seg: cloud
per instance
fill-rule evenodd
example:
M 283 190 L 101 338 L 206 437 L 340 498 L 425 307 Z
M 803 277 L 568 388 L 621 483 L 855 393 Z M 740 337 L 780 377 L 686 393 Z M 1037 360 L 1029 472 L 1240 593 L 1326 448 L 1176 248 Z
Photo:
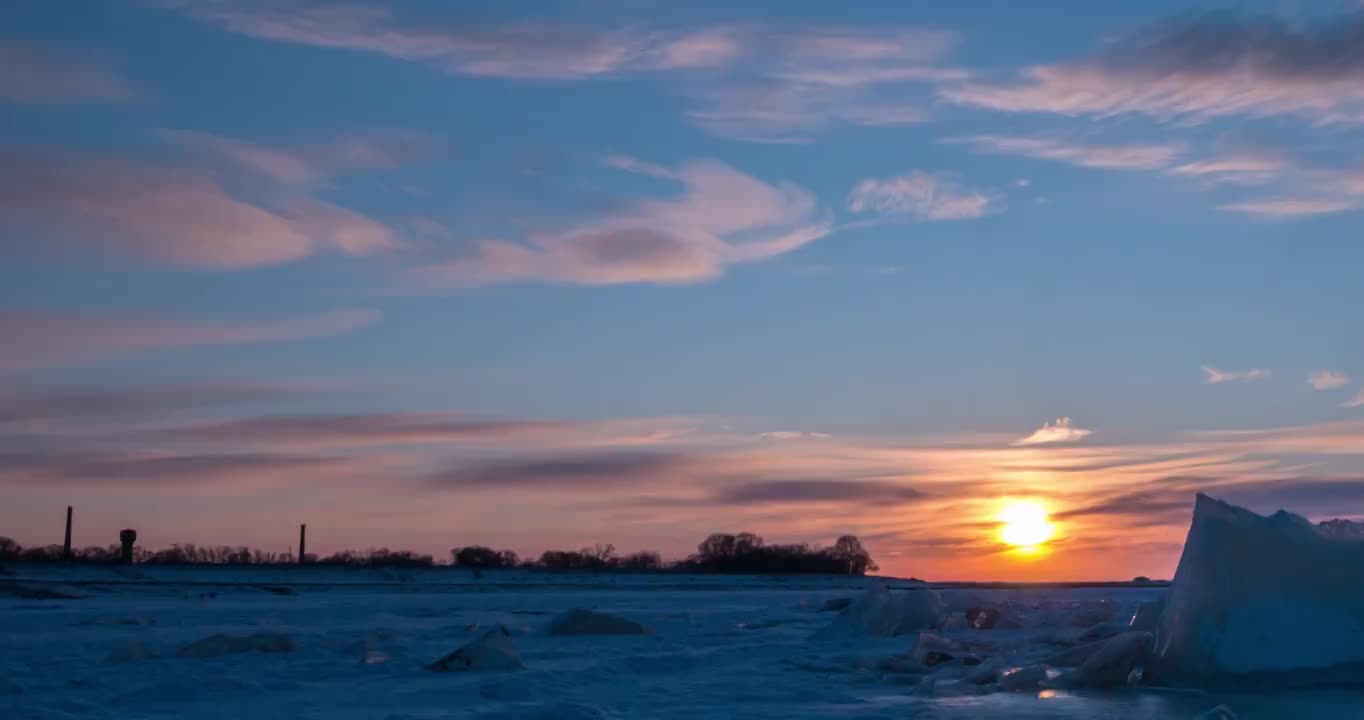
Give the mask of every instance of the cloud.
M 893 482 L 864 480 L 854 481 L 811 479 L 798 479 L 747 483 L 724 489 L 713 496 L 710 501 L 720 504 L 741 504 L 762 503 L 766 504 L 811 503 L 846 501 L 887 503 L 912 502 L 926 497 L 923 493 L 911 487 Z
M 399 243 L 385 227 L 350 210 L 309 198 L 281 198 L 278 207 L 268 209 L 228 194 L 211 173 L 161 167 L 118 158 L 0 148 L 0 225 L 39 251 L 60 247 L 111 251 L 161 264 L 216 269 L 236 269 L 286 263 L 326 250 L 359 256 L 393 248 Z
M 1094 168 L 1133 170 L 1150 170 L 1167 166 L 1180 154 L 1181 148 L 1175 145 L 1151 144 L 1102 145 L 1069 143 L 1055 138 L 1022 136 L 978 135 L 965 137 L 949 138 L 945 142 L 965 144 L 983 152 L 1059 161 L 1080 166 Z
M 860 27 L 808 26 L 783 28 L 742 28 L 734 31 L 745 51 L 737 58 L 735 71 L 690 84 L 683 90 L 694 105 L 687 116 L 702 129 L 727 138 L 758 142 L 809 142 L 814 134 L 839 126 L 890 127 L 922 123 L 930 118 L 931 99 L 918 89 L 941 81 L 965 79 L 965 71 L 932 65 L 958 42 L 955 34 L 915 27 Z
M 904 175 L 880 179 L 869 178 L 861 180 L 849 194 L 848 207 L 854 213 L 871 212 L 890 215 L 909 215 L 923 220 L 940 221 L 979 218 L 1000 210 L 997 199 L 979 192 L 965 189 L 949 179 L 918 171 L 913 171 Z
M 760 433 L 759 437 L 772 440 L 789 440 L 812 439 L 827 439 L 832 437 L 830 433 L 795 431 L 770 431 Z
M 671 476 L 690 467 L 693 459 L 681 454 L 661 451 L 611 451 L 590 452 L 527 460 L 521 459 L 484 462 L 450 470 L 436 477 L 438 483 L 458 488 L 504 489 L 566 489 L 603 488 L 627 485 L 644 485 L 666 474 Z
M 375 3 L 330 4 L 289 0 L 230 2 L 226 0 L 163 0 L 162 5 L 180 10 L 192 18 L 247 37 L 313 47 L 371 53 L 409 62 L 426 64 L 453 75 L 541 80 L 571 80 L 635 72 L 704 68 L 726 63 L 739 52 L 731 37 L 720 29 L 669 32 L 646 28 L 618 28 L 535 21 L 495 23 L 429 13 L 405 12 Z
M 1276 197 L 1219 205 L 1218 209 L 1225 211 L 1268 218 L 1286 218 L 1330 214 L 1354 209 L 1358 203 L 1342 198 L 1328 197 Z
M 128 81 L 99 60 L 66 50 L 46 48 L 36 45 L 0 40 L 0 99 L 19 103 L 53 105 L 105 102 L 125 102 L 141 97 L 141 92 Z
M 924 122 L 929 98 L 906 100 L 906 86 L 966 78 L 964 71 L 930 65 L 958 43 L 955 34 L 917 27 L 737 24 L 665 29 L 651 24 L 584 24 L 539 20 L 473 21 L 436 12 L 404 12 L 377 4 L 331 5 L 307 2 L 228 2 L 165 0 L 161 3 L 230 32 L 272 41 L 369 53 L 434 67 L 451 75 L 562 82 L 647 73 L 686 74 L 681 89 L 694 106 L 687 115 L 700 127 L 730 138 L 765 142 L 804 141 L 809 134 L 836 125 L 889 126 Z
M 1309 384 L 1316 390 L 1326 390 L 1337 389 L 1345 386 L 1349 381 L 1349 377 L 1345 374 L 1341 372 L 1332 370 L 1323 369 L 1312 372 L 1308 377 Z
M 673 172 L 684 191 L 678 198 L 640 201 L 613 215 L 563 232 L 532 235 L 527 244 L 495 239 L 482 241 L 474 254 L 416 269 L 413 274 L 417 283 L 428 288 L 522 281 L 544 281 L 596 285 L 644 282 L 667 284 L 694 283 L 720 276 L 728 265 L 762 260 L 791 252 L 829 233 L 830 222 L 818 216 L 813 195 L 790 183 L 768 184 L 713 160 L 687 163 Z
M 1277 154 L 1260 150 L 1240 150 L 1178 165 L 1169 170 L 1169 174 L 1202 178 L 1217 182 L 1228 182 L 1247 185 L 1261 184 L 1270 181 L 1276 174 L 1285 169 L 1288 164 L 1286 160 Z
M 0 451 L 0 481 L 7 483 L 60 483 L 106 485 L 114 487 L 163 486 L 206 486 L 228 490 L 284 481 L 331 479 L 356 472 L 367 465 L 361 460 L 341 458 L 292 456 L 263 453 L 198 454 L 135 453 L 116 451 L 84 451 L 68 449 L 58 451 Z
M 184 426 L 145 434 L 162 442 L 207 443 L 217 446 L 242 446 L 297 450 L 337 447 L 350 448 L 369 446 L 526 440 L 545 442 L 576 428 L 575 424 L 538 421 L 479 420 L 434 414 L 404 413 L 379 413 L 355 415 L 307 415 L 249 418 L 216 423 Z
M 1009 83 L 963 83 L 943 88 L 940 94 L 949 101 L 1009 112 L 1031 112 L 1103 116 L 1138 113 L 1166 120 L 1184 117 L 1197 119 L 1233 115 L 1267 116 L 1292 114 L 1318 121 L 1357 121 L 1364 117 L 1364 56 L 1356 50 L 1364 43 L 1364 13 L 1357 11 L 1309 25 L 1268 18 L 1249 18 L 1228 14 L 1212 14 L 1169 22 L 1122 38 L 1097 57 L 1065 64 L 1035 66 L 1025 71 L 1020 81 Z
M 1342 407 L 1349 408 L 1355 408 L 1364 406 L 1364 389 L 1361 389 L 1355 396 L 1342 404 Z
M 0 370 L 9 370 L 85 364 L 104 359 L 162 349 L 288 341 L 341 334 L 378 323 L 382 314 L 372 310 L 344 310 L 315 315 L 237 323 L 195 322 L 165 317 L 137 315 L 89 314 L 16 308 L 0 309 L 0 336 L 6 339 L 0 347 Z
M 287 383 L 228 383 L 195 382 L 146 385 L 46 387 L 32 386 L 0 387 L 0 426 L 19 423 L 46 424 L 146 415 L 161 416 L 183 410 L 203 409 L 283 400 L 303 393 L 303 388 Z
M 1240 371 L 1228 371 L 1209 366 L 1202 366 L 1207 384 L 1217 384 L 1229 382 L 1253 382 L 1271 379 L 1272 373 L 1269 369 L 1253 368 Z
M 1018 446 L 1059 443 L 1067 443 L 1079 441 L 1091 435 L 1093 431 L 1073 426 L 1071 418 L 1063 417 L 1058 419 L 1053 423 L 1044 423 L 1042 427 L 1036 430 L 1032 434 L 1014 441 L 1011 445 Z
M 646 175 L 662 179 L 677 180 L 679 176 L 671 170 L 663 166 L 642 161 L 636 158 L 624 155 L 612 155 L 603 159 L 603 164 L 622 171 Z
M 410 131 L 389 131 L 343 135 L 326 142 L 291 148 L 267 146 L 239 139 L 189 130 L 166 130 L 161 133 L 167 140 L 185 150 L 196 153 L 250 174 L 269 178 L 288 185 L 312 185 L 345 173 L 394 170 L 409 162 L 428 156 L 443 146 L 441 139 L 428 134 Z

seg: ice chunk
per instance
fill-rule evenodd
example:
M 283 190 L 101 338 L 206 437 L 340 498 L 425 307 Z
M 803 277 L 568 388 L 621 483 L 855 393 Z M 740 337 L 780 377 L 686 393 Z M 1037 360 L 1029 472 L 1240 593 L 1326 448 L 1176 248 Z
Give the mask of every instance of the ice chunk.
M 132 639 L 124 642 L 115 647 L 108 657 L 109 662 L 133 662 L 154 659 L 157 655 L 143 640 Z
M 606 635 L 645 634 L 647 631 L 645 627 L 634 621 L 621 617 L 605 613 L 583 609 L 572 609 L 555 617 L 550 624 L 550 635 Z
M 1029 666 L 1009 670 L 1000 674 L 998 681 L 1000 689 L 1006 691 L 1021 691 L 1034 690 L 1048 678 L 1045 666 Z
M 855 599 L 827 630 L 834 631 L 852 629 L 875 637 L 893 637 L 928 628 L 936 628 L 942 620 L 945 608 L 942 599 L 935 590 L 923 589 L 892 592 L 881 586 L 875 586 L 865 591 Z
M 1141 632 L 1127 632 L 1105 641 L 1103 646 L 1083 662 L 1078 668 L 1057 678 L 1050 684 L 1056 687 L 1079 688 L 1103 688 L 1127 686 L 1133 670 L 1144 664 L 1148 658 L 1154 639 L 1151 633 Z
M 1153 632 L 1158 629 L 1163 601 L 1141 602 L 1134 612 L 1128 626 L 1128 630 Z
M 1340 519 L 1319 522 L 1317 526 L 1318 531 L 1327 536 L 1339 539 L 1364 540 L 1364 523 Z
M 448 655 L 427 666 L 428 670 L 439 672 L 466 671 L 507 671 L 522 668 L 521 658 L 510 633 L 505 627 L 500 626 L 490 630 L 479 639 L 461 647 Z
M 973 629 L 982 630 L 994 628 L 1000 617 L 1000 611 L 993 608 L 972 607 L 966 611 L 966 619 L 969 627 Z
M 1105 639 L 1091 642 L 1076 646 L 1046 658 L 1046 664 L 1056 667 L 1078 667 L 1101 649 L 1109 641 Z
M 1191 527 L 1161 616 L 1158 647 L 1146 675 L 1148 682 L 1177 685 L 1297 685 L 1330 684 L 1349 678 L 1358 683 L 1364 658 L 1364 542 L 1330 536 L 1299 516 L 1281 511 L 1267 518 L 1200 494 L 1196 500 Z
M 852 602 L 852 598 L 842 597 L 827 599 L 819 609 L 820 612 L 840 612 L 846 609 Z
M 255 651 L 262 653 L 276 653 L 293 652 L 294 644 L 290 636 L 277 632 L 263 631 L 246 635 L 216 634 L 199 640 L 180 648 L 177 653 L 180 657 L 203 658 L 210 658 Z

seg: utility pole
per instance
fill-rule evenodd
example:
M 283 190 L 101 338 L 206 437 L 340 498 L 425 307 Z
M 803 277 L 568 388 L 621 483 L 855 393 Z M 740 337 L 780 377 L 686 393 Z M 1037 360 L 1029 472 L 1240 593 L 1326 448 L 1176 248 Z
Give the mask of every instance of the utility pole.
M 64 561 L 70 561 L 72 558 L 72 533 L 73 511 L 72 506 L 68 506 L 66 510 L 66 517 L 63 556 Z
M 301 524 L 300 527 L 298 564 L 302 565 L 305 563 L 306 553 L 306 524 Z

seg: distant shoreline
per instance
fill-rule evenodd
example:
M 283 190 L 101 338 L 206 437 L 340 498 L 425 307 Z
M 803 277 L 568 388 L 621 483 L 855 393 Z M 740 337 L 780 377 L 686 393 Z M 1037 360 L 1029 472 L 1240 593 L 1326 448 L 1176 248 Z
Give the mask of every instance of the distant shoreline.
M 550 585 L 615 586 L 623 588 L 634 583 L 617 581 L 638 578 L 715 580 L 720 578 L 745 579 L 758 585 L 783 580 L 807 583 L 810 589 L 851 589 L 882 581 L 892 590 L 949 589 L 1013 590 L 1163 588 L 1170 584 L 1168 580 L 1128 581 L 926 581 L 910 578 L 809 573 L 736 573 L 671 570 L 563 570 L 536 568 L 494 568 L 480 569 L 449 566 L 403 568 L 321 565 L 235 565 L 211 564 L 114 565 L 99 563 L 55 563 L 19 561 L 0 567 L 0 584 L 29 583 L 59 584 L 77 587 L 111 585 L 125 586 L 260 587 L 278 584 L 301 588 L 354 587 L 381 587 L 417 584 L 425 586 L 457 588 Z M 560 583 L 504 582 L 516 576 L 529 579 L 552 578 L 593 578 L 601 581 Z M 166 577 L 191 573 L 210 575 L 237 573 L 262 579 L 198 578 Z M 733 588 L 733 583 L 701 582 L 681 582 L 673 584 L 699 590 L 709 586 Z M 300 575 L 342 575 L 356 579 L 340 581 L 299 579 Z M 393 576 L 374 580 L 359 579 L 365 574 Z

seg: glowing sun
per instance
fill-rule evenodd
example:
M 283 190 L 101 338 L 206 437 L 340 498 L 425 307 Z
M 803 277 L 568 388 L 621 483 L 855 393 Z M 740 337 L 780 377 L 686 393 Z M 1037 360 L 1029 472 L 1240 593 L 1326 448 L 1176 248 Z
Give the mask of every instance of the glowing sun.
M 1001 525 L 1000 538 L 1010 545 L 1025 549 L 1036 548 L 1053 536 L 1054 528 L 1049 521 L 1047 512 L 1043 506 L 1036 502 L 1023 501 L 1012 503 L 1006 506 L 1000 516 Z

